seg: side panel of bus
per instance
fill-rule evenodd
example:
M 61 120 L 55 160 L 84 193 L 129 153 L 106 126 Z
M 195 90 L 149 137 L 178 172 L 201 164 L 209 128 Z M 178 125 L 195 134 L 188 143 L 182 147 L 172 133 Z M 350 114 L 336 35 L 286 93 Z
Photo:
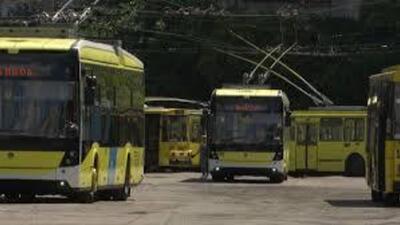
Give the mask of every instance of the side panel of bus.
M 290 162 L 290 171 L 294 171 L 305 170 L 323 172 L 345 172 L 346 164 L 350 162 L 356 157 L 365 163 L 365 143 L 366 135 L 365 128 L 366 122 L 363 116 L 344 116 L 317 117 L 313 116 L 296 117 L 292 126 L 291 145 L 292 143 Z
M 83 135 L 83 145 L 81 173 L 80 180 L 81 188 L 86 188 L 91 186 L 93 181 L 93 175 L 92 171 L 95 166 L 97 171 L 97 184 L 99 189 L 105 189 L 122 186 L 128 175 L 130 180 L 131 184 L 137 184 L 142 180 L 144 160 L 144 114 L 143 110 L 144 98 L 144 93 L 143 74 L 138 72 L 91 64 L 84 64 L 83 69 L 86 75 L 95 76 L 97 80 L 93 105 L 87 105 L 82 109 Z M 82 92 L 86 95 L 86 84 L 83 78 L 83 88 Z M 83 96 L 83 101 L 87 98 Z

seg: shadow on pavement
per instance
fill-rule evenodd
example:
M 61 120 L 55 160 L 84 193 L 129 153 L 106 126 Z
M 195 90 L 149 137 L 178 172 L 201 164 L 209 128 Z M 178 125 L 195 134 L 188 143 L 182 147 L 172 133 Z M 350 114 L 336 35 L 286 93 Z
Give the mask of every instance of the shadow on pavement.
M 190 178 L 181 181 L 179 182 L 186 183 L 217 183 L 242 184 L 276 184 L 270 181 L 266 179 L 235 179 L 231 181 L 225 181 L 215 182 L 210 179 L 204 180 L 201 178 Z
M 348 208 L 374 208 L 383 207 L 383 205 L 378 203 L 375 203 L 368 199 L 340 199 L 336 200 L 326 200 L 324 201 L 335 207 Z
M 37 197 L 33 199 L 27 199 L 9 200 L 2 198 L 0 200 L 0 204 L 75 204 L 77 203 L 67 198 L 55 197 Z

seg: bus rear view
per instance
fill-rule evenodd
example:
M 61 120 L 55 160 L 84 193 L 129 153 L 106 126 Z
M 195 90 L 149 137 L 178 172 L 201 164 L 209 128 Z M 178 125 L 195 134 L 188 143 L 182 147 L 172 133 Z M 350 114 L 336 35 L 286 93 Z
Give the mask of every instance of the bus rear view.
M 271 182 L 281 183 L 286 177 L 287 171 L 285 160 L 284 142 L 285 118 L 288 114 L 289 104 L 287 97 L 282 91 L 267 89 L 264 87 L 242 87 L 223 88 L 215 90 L 211 99 L 211 119 L 209 129 L 209 170 L 214 181 L 231 180 L 237 175 L 265 176 L 269 177 Z

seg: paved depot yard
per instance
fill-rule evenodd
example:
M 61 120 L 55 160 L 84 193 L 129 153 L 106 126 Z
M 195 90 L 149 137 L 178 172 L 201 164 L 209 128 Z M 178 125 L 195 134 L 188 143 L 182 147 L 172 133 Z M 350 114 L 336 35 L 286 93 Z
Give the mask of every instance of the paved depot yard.
M 143 184 L 135 190 L 135 196 L 126 202 L 98 202 L 94 204 L 78 204 L 66 202 L 62 199 L 51 199 L 43 198 L 32 204 L 12 204 L 4 203 L 0 204 L 0 224 L 10 225 L 15 224 L 46 224 L 50 225 L 63 224 L 88 224 L 103 225 L 128 224 L 151 225 L 194 225 L 198 224 L 217 225 L 222 224 L 237 225 L 258 224 L 263 225 L 268 224 L 289 225 L 302 224 L 307 225 L 314 224 L 331 225 L 352 224 L 368 225 L 379 224 L 385 225 L 394 224 L 400 224 L 400 207 L 385 208 L 379 205 L 372 204 L 369 200 L 369 192 L 363 178 L 349 178 L 336 176 L 324 177 L 291 178 L 283 184 L 269 184 L 264 180 L 240 180 L 233 183 L 202 183 L 198 182 L 199 173 L 159 173 L 157 174 L 148 174 Z

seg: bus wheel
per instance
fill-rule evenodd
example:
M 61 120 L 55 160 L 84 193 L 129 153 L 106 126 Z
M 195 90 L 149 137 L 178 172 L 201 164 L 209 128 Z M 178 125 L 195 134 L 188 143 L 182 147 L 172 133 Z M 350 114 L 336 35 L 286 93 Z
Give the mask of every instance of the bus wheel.
M 124 184 L 122 188 L 117 190 L 113 192 L 113 200 L 116 201 L 126 201 L 130 195 L 131 193 L 131 188 L 130 177 L 131 179 L 130 172 L 130 164 L 129 159 L 126 168 L 125 176 L 125 180 Z
M 270 182 L 273 183 L 281 183 L 285 180 L 285 176 L 280 174 L 278 175 L 274 175 L 270 176 Z
M 384 202 L 386 206 L 392 206 L 396 205 L 399 201 L 399 194 L 393 193 L 389 193 L 384 195 Z
M 365 163 L 362 157 L 358 155 L 351 155 L 346 161 L 345 172 L 346 176 L 364 176 L 365 172 Z
M 92 169 L 92 181 L 91 187 L 89 191 L 80 192 L 76 194 L 77 200 L 82 203 L 93 203 L 96 199 L 96 195 L 98 187 L 98 175 L 97 164 L 96 162 Z
M 233 174 L 230 174 L 226 175 L 226 180 L 229 182 L 233 182 L 234 180 L 234 175 Z
M 212 173 L 211 176 L 213 181 L 216 182 L 223 182 L 224 180 L 224 176 L 222 174 L 216 173 Z
M 22 193 L 24 194 L 20 194 L 20 202 L 25 203 L 30 203 L 34 202 L 36 196 L 34 195 L 36 194 L 30 193 Z
M 371 190 L 371 200 L 374 202 L 382 202 L 383 200 L 383 193 L 379 191 L 377 191 Z

